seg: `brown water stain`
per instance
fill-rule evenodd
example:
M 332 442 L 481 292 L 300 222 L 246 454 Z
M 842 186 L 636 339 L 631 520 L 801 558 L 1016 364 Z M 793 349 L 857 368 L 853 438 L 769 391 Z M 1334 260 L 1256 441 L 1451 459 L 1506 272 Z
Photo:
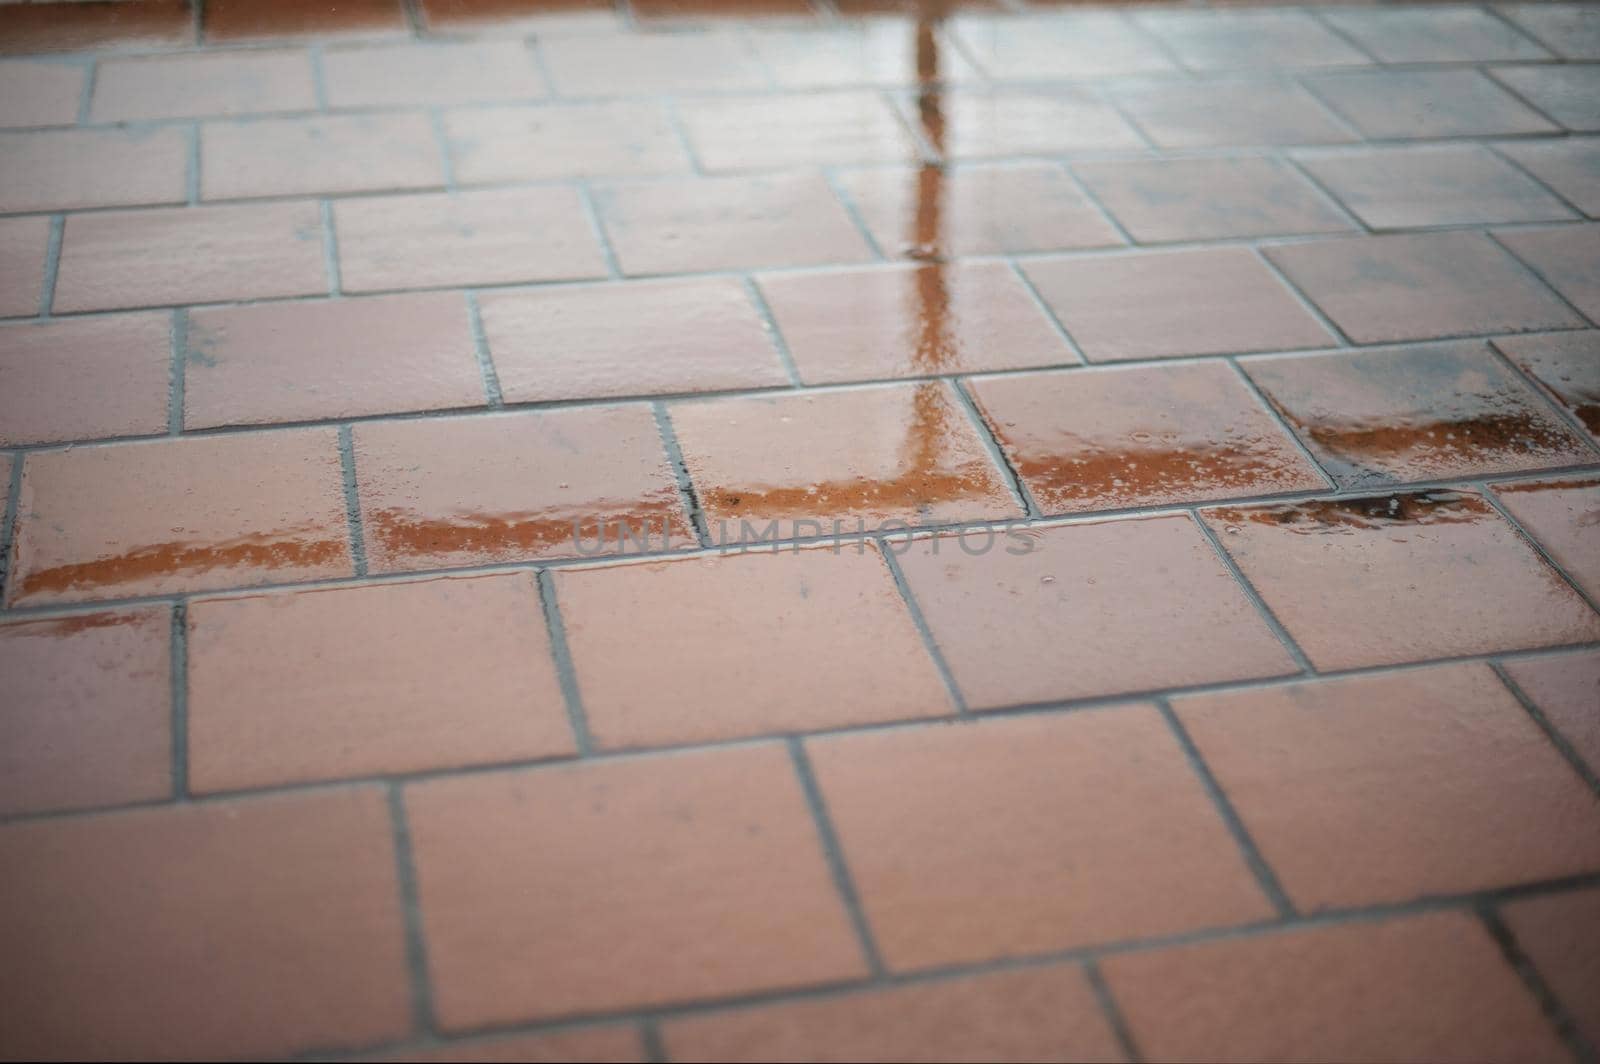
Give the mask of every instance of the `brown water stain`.
M 256 571 L 250 582 L 259 582 L 274 570 L 319 568 L 347 560 L 348 544 L 343 538 L 319 538 L 320 529 L 307 529 L 271 535 L 255 535 L 214 543 L 172 541 L 148 545 L 115 555 L 21 572 L 16 599 L 22 600 L 34 595 L 126 588 L 139 590 L 156 580 L 165 583 L 165 578 L 190 577 L 221 570 Z
M 146 610 L 134 612 L 97 612 L 22 621 L 0 625 L 0 638 L 64 638 L 83 631 L 126 626 L 135 627 L 149 623 L 160 615 Z
M 390 561 L 444 558 L 465 555 L 497 560 L 558 554 L 573 555 L 612 553 L 624 550 L 666 549 L 691 545 L 694 541 L 675 492 L 668 498 L 631 500 L 625 504 L 599 501 L 578 509 L 547 508 L 535 511 L 481 512 L 439 516 L 425 515 L 403 507 L 382 508 L 367 516 L 368 533 Z
M 1469 524 L 1494 518 L 1495 510 L 1478 495 L 1462 492 L 1430 491 L 1344 499 L 1325 499 L 1263 507 L 1225 507 L 1206 511 L 1207 517 L 1226 526 L 1246 522 L 1282 527 L 1298 534 L 1351 534 L 1361 531 L 1454 524 Z
M 1282 442 L 1257 437 L 1225 442 L 1184 443 L 1177 433 L 1154 439 L 1150 445 L 1117 450 L 1096 447 L 1085 442 L 1082 448 L 1043 458 L 1013 460 L 1019 474 L 1046 510 L 1083 510 L 1102 504 L 1106 509 L 1304 488 L 1303 469 L 1284 462 Z
M 1492 485 L 1496 493 L 1502 494 L 1510 492 L 1532 492 L 1548 490 L 1583 490 L 1600 486 L 1600 477 L 1578 477 L 1573 478 L 1502 483 Z
M 1541 458 L 1557 463 L 1576 457 L 1573 438 L 1558 422 L 1539 414 L 1522 411 L 1442 420 L 1421 419 L 1370 425 L 1356 419 L 1339 426 L 1328 419 L 1309 425 L 1291 419 L 1291 424 L 1314 444 L 1326 470 L 1342 485 L 1356 486 L 1405 478 L 1393 468 L 1398 465 L 1425 467 L 1418 479 L 1439 468 L 1475 463 L 1505 464 L 1516 458 Z

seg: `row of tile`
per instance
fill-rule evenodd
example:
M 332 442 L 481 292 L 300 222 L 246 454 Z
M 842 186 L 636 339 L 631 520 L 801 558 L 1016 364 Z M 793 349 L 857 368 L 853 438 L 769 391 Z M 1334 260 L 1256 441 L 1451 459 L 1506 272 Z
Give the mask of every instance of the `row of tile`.
M 7 1053 L 285 1054 L 399 1040 L 414 1032 L 401 898 L 415 892 L 430 1014 L 445 1032 L 749 996 L 865 978 L 876 957 L 890 973 L 914 972 L 1275 922 L 1274 888 L 1300 909 L 1343 909 L 1564 879 L 1600 868 L 1600 801 L 1487 666 L 1464 665 L 1176 699 L 1170 712 L 1142 704 L 812 738 L 790 750 L 767 743 L 408 781 L 386 802 L 382 788 L 363 785 L 1 826 L 0 985 L 19 1006 L 3 1037 Z M 1103 978 L 1143 1052 L 1294 1058 L 1337 1045 L 1361 1058 L 1402 1038 L 1419 1059 L 1482 1059 L 1486 1046 L 1561 1060 L 1561 1047 L 1487 934 L 1466 915 L 1440 914 L 1333 924 L 1104 957 Z M 826 1021 L 846 1053 L 859 1037 L 906 1038 L 872 998 L 804 1001 L 664 1022 L 671 1051 L 751 1058 Z M 962 1031 L 970 1039 L 1072 1036 L 1087 1055 L 1121 1056 L 1076 966 L 980 976 L 943 1022 L 996 1009 L 1046 1012 L 1050 1021 Z M 1593 892 L 1512 902 L 1504 915 L 1559 994 L 1592 975 Z M 1518 683 L 1555 684 L 1570 709 L 1600 681 L 1600 659 L 1593 654 L 1516 662 Z M 1184 749 L 1190 742 L 1219 781 L 1279 889 L 1256 877 Z M 860 913 L 858 930 L 835 882 L 814 815 L 823 808 Z M 881 1001 L 923 1015 L 946 995 L 907 986 Z M 1326 1005 L 1354 994 L 1371 1003 L 1330 1033 Z M 1567 1003 L 1584 1024 L 1595 1021 L 1590 997 Z M 62 935 L 92 911 L 95 935 Z M 218 955 L 273 963 L 197 964 Z

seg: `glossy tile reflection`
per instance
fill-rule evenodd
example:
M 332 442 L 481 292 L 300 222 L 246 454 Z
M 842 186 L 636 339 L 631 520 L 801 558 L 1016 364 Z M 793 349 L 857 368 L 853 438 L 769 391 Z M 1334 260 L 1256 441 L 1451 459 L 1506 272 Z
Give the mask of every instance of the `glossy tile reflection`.
M 1550 394 L 1574 415 L 1595 438 L 1600 439 L 1600 332 L 1575 332 L 1521 337 L 1505 337 L 1494 341 L 1495 346 L 1525 370 Z

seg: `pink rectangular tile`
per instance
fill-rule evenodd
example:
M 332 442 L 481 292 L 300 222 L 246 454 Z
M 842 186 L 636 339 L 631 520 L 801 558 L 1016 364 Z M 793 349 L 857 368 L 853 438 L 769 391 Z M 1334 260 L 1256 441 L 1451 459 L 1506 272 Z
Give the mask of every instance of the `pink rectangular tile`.
M 927 31 L 891 20 L 850 22 L 828 28 L 753 26 L 749 37 L 754 48 L 781 87 L 807 89 L 867 85 L 913 85 L 927 81 L 976 80 L 977 74 L 961 53 L 931 28 Z
M 1140 129 L 1159 147 L 1172 149 L 1238 146 L 1346 143 L 1358 139 L 1321 104 L 1295 82 L 1278 78 L 1248 77 L 1209 78 L 1202 81 L 1153 80 L 1114 85 L 1109 94 Z
M 6 592 L 10 605 L 196 591 L 350 575 L 352 571 L 336 435 L 332 430 L 301 430 L 81 447 L 30 453 L 24 464 L 13 564 Z
M 1344 9 L 1335 8 L 1322 14 L 1329 24 L 1385 63 L 1407 63 L 1509 60 L 1535 60 L 1551 58 L 1548 52 L 1504 20 L 1483 9 L 1440 5 L 1436 7 Z
M 93 123 L 315 110 L 317 106 L 310 54 L 299 50 L 268 51 L 264 50 L 105 59 L 97 65 L 89 117 Z
M 1030 81 L 1085 78 L 1175 71 L 1176 65 L 1156 42 L 1118 14 L 1110 12 L 1033 14 L 1021 18 L 1007 14 L 962 16 L 953 23 L 953 32 L 965 49 L 992 78 Z
M 115 436 L 164 434 L 167 430 L 172 351 L 171 316 L 165 313 L 141 313 L 0 326 L 0 377 L 6 384 L 0 392 L 0 443 L 21 444 L 73 441 Z
M 1368 65 L 1373 61 L 1355 46 L 1315 18 L 1310 12 L 1293 10 L 1245 10 L 1189 11 L 1168 9 L 1134 13 L 1134 21 L 1160 39 L 1181 64 L 1196 70 L 1207 71 L 1275 67 L 1295 69 Z
M 536 98 L 546 94 L 527 45 L 519 39 L 491 41 L 409 43 L 326 49 L 321 56 L 329 107 L 338 109 L 427 105 L 438 106 L 479 102 Z
M 1304 78 L 1304 84 L 1367 138 L 1380 140 L 1558 132 L 1556 126 L 1476 69 L 1422 70 L 1333 74 Z
M 52 224 L 47 216 L 0 218 L 0 316 L 33 316 L 40 312 L 43 291 L 46 259 Z
M 75 124 L 87 74 L 87 68 L 77 63 L 33 60 L 0 61 L 0 128 L 18 128 L 70 125 Z
M 919 155 L 915 141 L 887 101 L 875 92 L 855 91 L 818 93 L 787 97 L 717 97 L 683 100 L 676 105 L 690 145 L 701 166 L 710 174 L 854 163 L 915 161 Z
M 691 173 L 690 159 L 664 103 L 650 99 L 606 102 L 546 104 L 536 106 L 462 109 L 449 112 L 442 118 L 453 160 L 455 180 L 467 185 L 583 177 L 648 176 Z
M 183 130 L 174 128 L 149 129 L 66 130 L 0 134 L 0 210 L 17 212 L 134 205 L 183 203 L 187 196 L 188 142 Z
M 730 30 L 713 30 L 676 33 L 582 36 L 564 36 L 541 43 L 541 51 L 557 92 L 567 96 L 607 96 L 760 89 L 769 86 L 765 72 L 742 39 Z
M 444 187 L 444 165 L 426 114 L 371 114 L 206 123 L 201 130 L 201 196 L 207 200 L 275 196 L 316 195 Z
M 1086 91 L 1074 88 L 1043 90 L 1003 88 L 986 92 L 958 90 L 928 96 L 909 115 L 915 118 L 920 132 L 941 156 L 952 159 L 973 159 L 1142 149 L 1145 142 L 1115 109 Z

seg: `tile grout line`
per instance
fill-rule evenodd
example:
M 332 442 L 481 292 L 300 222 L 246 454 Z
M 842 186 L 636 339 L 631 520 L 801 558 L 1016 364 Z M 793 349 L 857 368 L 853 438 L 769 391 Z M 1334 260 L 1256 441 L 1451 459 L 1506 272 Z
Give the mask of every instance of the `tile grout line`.
M 307 53 L 311 71 L 314 105 L 313 115 L 330 113 L 331 109 L 326 84 L 325 59 L 325 51 L 322 43 L 316 43 L 307 48 Z M 196 0 L 197 3 L 204 0 Z
M 1185 758 L 1233 839 L 1239 852 L 1263 893 L 1271 903 L 1280 919 L 1289 919 L 1300 915 L 1279 879 L 1245 825 L 1242 818 L 1204 759 L 1198 747 L 1165 696 L 1153 700 L 1170 732 L 1182 750 Z
M 201 203 L 202 178 L 201 123 L 197 121 L 190 124 L 187 131 L 187 158 L 185 192 L 187 206 L 194 207 Z
M 415 859 L 402 784 L 390 783 L 386 789 L 386 802 L 391 824 L 397 884 L 403 924 L 412 1021 L 413 1027 L 426 1036 L 437 1036 L 437 1019 L 428 967 L 428 956 Z
M 1076 367 L 1069 363 L 1058 364 L 1059 368 L 1082 368 L 1097 364 L 1089 360 L 1078 343 L 1039 291 L 1032 279 L 1015 258 L 1008 258 L 1004 260 L 1011 272 L 1019 281 L 1030 299 L 1043 316 L 1058 338 L 1064 342 L 1069 352 L 1077 361 Z M 1005 373 L 1028 372 L 1027 370 L 1013 370 Z M 986 376 L 996 371 L 982 371 Z M 1052 367 L 1034 367 L 1035 370 Z M 1104 366 L 1109 364 L 1099 363 Z
M 1005 481 L 1013 502 L 1020 506 L 1023 520 L 1036 520 L 1042 515 L 1026 484 L 1013 464 L 995 432 L 968 389 L 969 380 L 957 378 L 950 382 L 949 386 L 996 469 Z
M 675 95 L 663 95 L 658 101 L 666 117 L 667 123 L 674 135 L 690 168 L 688 177 L 705 177 L 709 176 L 690 136 Z
M 594 236 L 597 240 L 608 278 L 614 281 L 621 281 L 627 279 L 608 233 L 593 190 L 587 181 L 579 181 L 575 187 L 582 211 Z
M 1504 150 L 1504 143 L 1493 140 L 1485 139 L 1479 143 L 1483 149 L 1529 179 L 1573 214 L 1573 218 L 1549 220 L 1550 224 L 1559 224 L 1563 221 L 1581 223 L 1592 220 L 1586 212 L 1570 199 L 1532 171 L 1518 159 Z M 1484 223 L 1492 225 L 1498 223 Z
M 12 560 L 17 548 L 20 502 L 25 454 L 21 452 L 11 452 L 7 492 L 3 509 L 0 513 L 0 607 L 6 603 L 11 589 L 10 582 L 14 574 Z M 0 619 L 6 615 L 0 611 Z
M 1128 1064 L 1143 1064 L 1146 1058 L 1139 1048 L 1124 1014 L 1114 997 L 1096 958 L 1088 956 L 1083 963 L 1084 973 L 1101 1011 Z
M 1251 245 L 1250 250 L 1253 255 L 1279 283 L 1288 294 L 1332 336 L 1340 348 L 1361 347 L 1305 292 L 1294 282 L 1287 272 L 1266 253 L 1266 249 L 1258 245 Z M 1330 235 L 1330 240 L 1351 239 L 1351 234 Z M 1395 346 L 1391 340 L 1390 346 Z
M 1372 236 L 1379 233 L 1362 218 L 1356 210 L 1347 204 L 1291 150 L 1278 149 L 1271 157 L 1278 160 L 1281 164 L 1307 184 L 1322 201 L 1337 213 L 1350 228 L 1350 235 Z
M 1561 731 L 1550 721 L 1548 717 L 1532 698 L 1528 695 L 1509 673 L 1502 662 L 1490 659 L 1487 664 L 1528 715 L 1593 793 L 1600 798 L 1600 775 L 1585 762 L 1582 756 Z
M 428 108 L 427 115 L 437 150 L 439 151 L 444 191 L 454 193 L 460 191 L 453 152 L 441 108 L 436 106 Z
M 1489 351 L 1491 358 L 1499 360 L 1519 383 L 1526 389 L 1536 394 L 1546 409 L 1553 412 L 1585 445 L 1588 450 L 1600 456 L 1600 442 L 1574 411 L 1563 402 L 1551 394 L 1547 386 L 1530 371 L 1524 368 L 1508 353 L 1499 344 L 1508 337 L 1498 336 L 1482 340 Z
M 1500 238 L 1493 227 L 1486 225 L 1481 228 L 1487 237 L 1515 262 L 1522 272 L 1543 290 L 1551 295 L 1575 315 L 1582 324 L 1580 328 L 1600 328 L 1600 322 L 1585 313 L 1550 280 L 1545 275 L 1544 271 L 1522 257 L 1515 249 Z M 1566 224 L 1554 223 L 1551 228 L 1580 228 L 1589 225 L 1585 219 L 1579 219 Z
M 831 820 L 823 794 L 817 781 L 802 740 L 792 737 L 786 740 L 786 745 L 821 847 L 838 895 L 851 924 L 873 983 L 882 980 L 887 973 L 859 895 L 848 868 L 843 850 Z
M 665 404 L 660 400 L 650 403 L 659 436 L 677 485 L 680 503 L 684 508 L 695 533 L 698 545 L 703 550 L 713 548 L 706 515 L 700 501 Z M 664 530 L 670 529 L 670 522 Z
M 660 1027 L 653 1017 L 646 1016 L 637 1022 L 636 1029 L 637 1036 L 643 1051 L 643 1059 L 649 1064 L 665 1064 L 670 1060 Z
M 465 294 L 471 338 L 487 406 L 491 410 L 506 409 L 497 370 L 494 364 L 482 320 L 481 309 L 476 290 L 467 290 Z
M 1570 130 L 1560 121 L 1515 86 L 1498 76 L 1497 66 L 1525 66 L 1534 65 L 1547 67 L 1554 66 L 1558 67 L 1568 65 L 1566 60 L 1542 63 L 1474 62 L 1471 67 L 1484 79 L 1552 126 L 1552 131 L 1539 131 L 1546 134 L 1555 133 L 1570 134 L 1583 131 Z
M 188 353 L 189 316 L 187 310 L 180 309 L 172 311 L 170 323 L 170 349 L 168 403 L 168 436 L 179 436 L 183 433 L 186 411 L 186 372 Z
M 553 575 L 549 569 L 540 568 L 535 575 L 536 586 L 544 617 L 550 645 L 550 653 L 554 663 L 578 757 L 587 758 L 593 754 L 593 741 L 582 699 L 577 673 L 560 608 Z
M 34 316 L 38 320 L 48 320 L 52 318 L 64 239 L 64 232 L 66 217 L 63 213 L 52 214 L 48 235 L 38 314 Z
M 832 167 L 824 167 L 821 176 L 846 216 L 866 245 L 873 258 L 869 266 L 881 262 L 898 262 L 885 254 L 881 246 L 865 221 L 854 198 L 840 182 L 836 168 Z
M 1110 211 L 1077 172 L 1072 161 L 1065 159 L 1055 160 L 1056 165 L 1087 204 L 1114 232 L 1122 242 L 1125 249 L 1155 248 L 1160 245 L 1144 245 L 1137 241 L 1118 218 Z
M 324 198 L 318 201 L 320 214 L 324 261 L 328 284 L 328 298 L 342 298 L 342 278 L 340 268 L 338 239 L 332 205 L 329 199 Z
M 90 121 L 92 102 L 98 78 L 98 57 L 91 55 L 87 61 L 82 89 L 76 116 L 75 126 L 80 127 L 88 126 Z
M 1561 999 L 1556 995 L 1520 944 L 1493 904 L 1481 903 L 1474 907 L 1481 924 L 1489 934 L 1504 959 L 1539 1006 L 1541 1012 L 1556 1034 L 1580 1064 L 1594 1064 L 1597 1058 L 1596 1049 L 1587 1042 Z
M 1199 506 L 1190 506 L 1186 511 L 1248 600 L 1279 641 L 1306 678 L 1317 676 L 1317 671 L 1308 657 L 1262 597 L 1231 555 L 1227 552 L 1216 533 L 1202 517 Z M 1209 509 L 1217 504 L 1206 504 Z
M 338 443 L 342 475 L 343 495 L 347 522 L 350 554 L 356 579 L 367 577 L 369 573 L 365 545 L 365 536 L 353 446 L 353 429 L 349 424 L 339 426 Z
M 882 538 L 874 541 L 880 560 L 885 565 L 905 607 L 908 615 L 938 673 L 957 716 L 966 717 L 972 713 L 947 661 L 898 562 L 894 548 Z
M 1285 415 L 1270 399 L 1233 355 L 1223 359 L 1232 369 L 1258 405 L 1288 439 L 1313 470 L 1326 481 L 1326 490 L 1337 493 L 1342 490 L 1335 478 L 1330 474 L 1289 423 Z
M 183 802 L 191 798 L 189 783 L 189 723 L 188 700 L 189 677 L 188 656 L 188 602 L 180 600 L 171 604 L 169 661 L 170 665 L 170 692 L 171 702 L 169 723 L 171 756 L 170 775 L 174 801 Z
M 767 333 L 787 376 L 791 386 L 798 388 L 804 385 L 788 344 L 779 327 L 769 304 L 752 275 L 747 272 L 743 278 L 743 285 L 749 299 L 761 320 L 763 330 Z
M 1469 487 L 1480 495 L 1512 529 L 1513 533 L 1530 546 L 1537 557 L 1547 565 L 1560 579 L 1564 581 L 1580 600 L 1596 613 L 1600 615 L 1600 602 L 1588 592 L 1546 548 L 1543 543 L 1526 528 L 1504 504 L 1498 493 L 1485 481 L 1470 482 Z

